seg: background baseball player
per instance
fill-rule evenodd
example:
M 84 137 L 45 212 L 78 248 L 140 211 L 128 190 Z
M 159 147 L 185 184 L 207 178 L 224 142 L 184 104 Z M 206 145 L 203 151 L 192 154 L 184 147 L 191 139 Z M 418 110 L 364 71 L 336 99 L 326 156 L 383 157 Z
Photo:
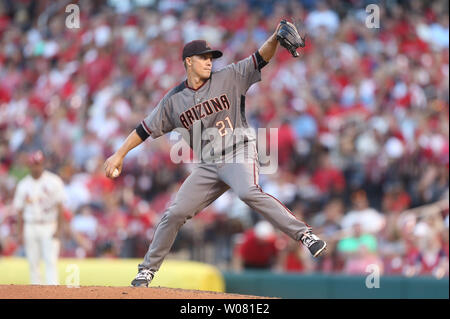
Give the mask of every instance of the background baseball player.
M 121 172 L 124 158 L 129 151 L 150 137 L 154 139 L 175 129 L 181 129 L 182 137 L 190 146 L 201 163 L 196 167 L 180 188 L 173 202 L 169 205 L 156 228 L 153 240 L 143 262 L 138 266 L 139 272 L 132 282 L 132 286 L 148 286 L 154 275 L 169 252 L 179 230 L 184 223 L 210 204 L 227 190 L 231 188 L 244 202 L 274 225 L 294 239 L 303 243 L 315 258 L 325 249 L 326 243 L 313 234 L 310 227 L 296 218 L 279 200 L 264 192 L 258 184 L 259 163 L 255 134 L 248 127 L 245 116 L 245 94 L 251 85 L 261 80 L 261 69 L 269 62 L 276 52 L 278 41 L 289 50 L 294 57 L 298 56 L 295 48 L 304 45 L 294 26 L 282 21 L 269 39 L 253 54 L 235 64 L 231 64 L 216 72 L 212 72 L 212 60 L 222 56 L 222 52 L 212 49 L 206 41 L 200 40 L 192 41 L 185 45 L 182 56 L 187 75 L 187 79 L 168 92 L 158 105 L 127 138 L 120 148 L 105 163 L 104 168 L 107 177 L 117 177 L 114 171 Z M 205 134 L 209 139 L 204 139 Z
M 44 156 L 41 150 L 31 153 L 28 159 L 30 174 L 28 175 L 19 182 L 16 190 L 13 204 L 18 214 L 18 220 L 19 234 L 24 242 L 25 253 L 29 263 L 31 284 L 41 284 L 40 272 L 39 271 L 40 260 L 43 259 L 45 264 L 46 283 L 50 285 L 57 285 L 58 281 L 57 262 L 60 244 L 59 239 L 62 230 L 63 214 L 63 204 L 66 199 L 63 182 L 60 177 L 44 169 Z

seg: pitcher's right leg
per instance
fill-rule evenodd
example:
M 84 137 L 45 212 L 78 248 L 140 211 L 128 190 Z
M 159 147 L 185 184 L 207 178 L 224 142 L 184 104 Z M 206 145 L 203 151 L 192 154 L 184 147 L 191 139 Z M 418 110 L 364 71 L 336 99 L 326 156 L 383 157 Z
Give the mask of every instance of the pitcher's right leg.
M 147 286 L 153 277 L 154 273 L 158 271 L 165 257 L 169 252 L 176 238 L 178 231 L 184 223 L 206 207 L 226 191 L 230 187 L 218 179 L 215 165 L 200 165 L 189 175 L 180 188 L 173 201 L 164 213 L 157 227 L 148 251 L 145 256 L 143 263 L 139 264 L 139 273 L 131 284 L 134 286 Z

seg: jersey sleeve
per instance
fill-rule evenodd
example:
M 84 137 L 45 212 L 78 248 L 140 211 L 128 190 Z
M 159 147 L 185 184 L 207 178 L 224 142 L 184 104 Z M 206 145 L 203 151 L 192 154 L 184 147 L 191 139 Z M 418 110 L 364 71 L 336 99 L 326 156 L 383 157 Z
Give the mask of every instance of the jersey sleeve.
M 171 117 L 168 108 L 168 104 L 167 99 L 163 99 L 153 110 L 140 124 L 136 129 L 136 131 L 140 137 L 144 140 L 150 136 L 154 139 L 163 135 L 171 131 L 175 128 Z
M 244 59 L 238 62 L 231 65 L 232 70 L 236 72 L 237 77 L 242 88 L 244 88 L 244 95 L 252 85 L 257 82 L 261 81 L 261 69 L 268 63 L 263 60 L 258 51 Z

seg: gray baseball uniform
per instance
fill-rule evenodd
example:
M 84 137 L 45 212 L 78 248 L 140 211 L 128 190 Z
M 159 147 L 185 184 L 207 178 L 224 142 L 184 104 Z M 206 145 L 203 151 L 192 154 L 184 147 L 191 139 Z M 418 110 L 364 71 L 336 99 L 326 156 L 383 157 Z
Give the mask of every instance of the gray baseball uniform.
M 279 200 L 264 192 L 258 184 L 259 162 L 254 131 L 249 128 L 245 116 L 245 94 L 251 85 L 261 80 L 261 69 L 266 63 L 257 51 L 249 57 L 211 73 L 210 78 L 198 89 L 189 88 L 186 80 L 167 93 L 155 109 L 141 123 L 135 130 L 144 141 L 147 137 L 155 138 L 176 129 L 191 147 L 199 160 L 198 164 L 181 186 L 174 199 L 164 213 L 156 228 L 154 237 L 139 269 L 146 268 L 156 273 L 171 247 L 181 226 L 187 221 L 209 205 L 230 188 L 248 205 L 289 236 L 298 241 L 304 232 L 310 229 L 308 225 L 298 220 Z

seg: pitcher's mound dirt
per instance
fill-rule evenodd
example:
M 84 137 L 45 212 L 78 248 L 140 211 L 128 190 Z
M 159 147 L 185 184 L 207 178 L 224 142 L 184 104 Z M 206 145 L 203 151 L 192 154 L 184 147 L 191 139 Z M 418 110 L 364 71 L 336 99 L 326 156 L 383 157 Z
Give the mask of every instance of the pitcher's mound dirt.
M 22 285 L 0 285 L 0 299 L 251 299 L 268 298 L 255 296 L 234 294 L 230 294 L 206 291 L 190 290 L 156 287 L 144 288 L 87 286 L 76 288 L 69 288 L 65 286 Z

